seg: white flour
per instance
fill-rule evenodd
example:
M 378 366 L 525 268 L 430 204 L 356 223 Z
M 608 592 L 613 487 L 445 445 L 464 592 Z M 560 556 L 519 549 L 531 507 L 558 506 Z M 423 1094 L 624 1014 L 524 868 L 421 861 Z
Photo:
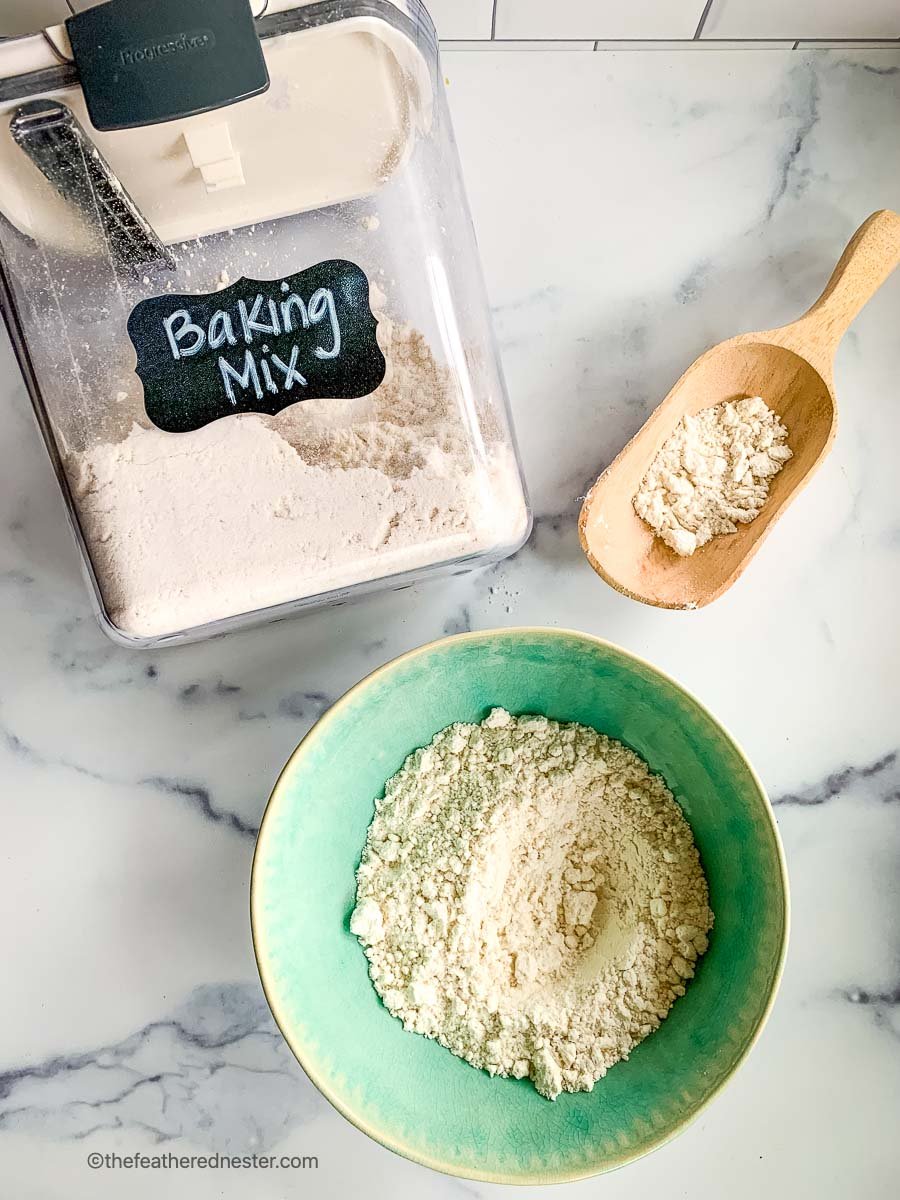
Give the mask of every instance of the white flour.
M 758 516 L 768 496 L 770 481 L 793 455 L 786 443 L 788 431 L 776 415 L 759 396 L 709 407 L 683 419 L 658 453 L 633 500 L 635 511 L 673 551 L 686 557 L 718 535 L 736 532 L 738 523 L 748 523 Z
M 526 530 L 527 518 L 514 457 L 500 439 L 487 444 L 485 459 L 476 460 L 449 372 L 437 365 L 420 333 L 381 318 L 378 335 L 390 367 L 382 387 L 361 400 L 308 400 L 271 417 L 238 414 L 189 433 L 173 434 L 136 424 L 121 441 L 103 441 L 69 457 L 68 467 L 80 519 L 111 618 L 122 630 L 140 636 L 164 635 L 246 612 L 517 542 Z M 485 437 L 495 433 L 488 414 L 479 414 Z
M 410 1030 L 434 1038 L 459 1056 L 493 1074 L 530 1077 L 538 1091 L 552 1100 L 562 1091 L 586 1091 L 660 1023 L 693 974 L 713 921 L 705 880 L 689 826 L 668 789 L 635 753 L 589 728 L 496 710 L 480 725 L 455 725 L 437 735 L 429 747 L 415 752 L 388 783 L 370 828 L 358 875 L 357 905 L 350 926 L 365 947 L 372 980 L 388 1009 Z

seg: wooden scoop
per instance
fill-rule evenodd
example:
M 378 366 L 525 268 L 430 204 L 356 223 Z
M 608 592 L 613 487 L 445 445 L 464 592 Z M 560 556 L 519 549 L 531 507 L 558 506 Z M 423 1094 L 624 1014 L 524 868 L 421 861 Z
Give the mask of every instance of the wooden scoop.
M 836 432 L 836 404 L 833 387 L 833 359 L 840 340 L 861 309 L 900 262 L 900 215 L 885 209 L 870 216 L 850 241 L 820 298 L 805 315 L 790 325 L 764 332 L 742 334 L 711 349 L 694 362 L 657 409 L 596 482 L 586 498 L 579 519 L 580 541 L 591 566 L 606 582 L 629 597 L 661 608 L 690 609 L 704 606 L 723 594 L 739 577 L 768 532 L 828 452 Z M 759 516 L 733 534 L 716 537 L 689 557 L 680 557 L 667 547 L 636 514 L 631 503 L 657 453 L 683 417 L 718 403 L 759 395 L 785 424 L 793 456 L 771 483 L 769 497 Z

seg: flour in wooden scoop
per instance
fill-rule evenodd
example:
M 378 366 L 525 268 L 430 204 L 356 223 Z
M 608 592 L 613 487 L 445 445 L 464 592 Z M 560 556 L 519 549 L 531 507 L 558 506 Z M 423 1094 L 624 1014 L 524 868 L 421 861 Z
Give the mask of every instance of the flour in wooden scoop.
M 494 1075 L 530 1078 L 539 1092 L 551 1100 L 564 1091 L 586 1091 L 660 1024 L 692 975 L 713 921 L 706 882 L 689 826 L 666 784 L 631 749 L 588 728 L 495 709 L 482 724 L 453 724 L 409 757 L 377 802 L 358 873 L 357 904 L 350 923 L 369 959 L 371 980 L 388 1009 L 409 1030 L 433 1038 L 460 1057 Z
M 739 523 L 748 523 L 758 516 L 768 496 L 770 483 L 793 454 L 787 443 L 788 430 L 759 396 L 710 406 L 682 419 L 656 456 L 633 501 L 635 511 L 664 543 L 681 556 L 688 556 L 715 537 L 736 532 Z

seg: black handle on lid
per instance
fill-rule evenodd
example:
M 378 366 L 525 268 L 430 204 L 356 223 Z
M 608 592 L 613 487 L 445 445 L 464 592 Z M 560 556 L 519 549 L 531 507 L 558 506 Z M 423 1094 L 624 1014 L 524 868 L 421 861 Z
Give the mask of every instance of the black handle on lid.
M 99 130 L 116 130 L 154 124 L 213 110 L 262 93 L 269 87 L 268 73 L 248 0 L 109 0 L 70 17 L 66 23 L 91 123 Z

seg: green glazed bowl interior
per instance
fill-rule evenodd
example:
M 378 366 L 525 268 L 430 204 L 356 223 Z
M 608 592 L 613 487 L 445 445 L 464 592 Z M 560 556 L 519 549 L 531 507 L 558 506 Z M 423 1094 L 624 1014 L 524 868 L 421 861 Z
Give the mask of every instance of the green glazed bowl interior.
M 389 1148 L 428 1166 L 474 1179 L 514 1183 L 555 1183 L 580 1178 L 624 1164 L 664 1143 L 690 1122 L 731 1076 L 753 1044 L 771 1008 L 783 964 L 788 926 L 787 882 L 780 841 L 764 790 L 739 748 L 713 717 L 675 682 L 620 648 L 582 634 L 550 629 L 513 629 L 456 636 L 415 650 L 380 669 L 349 692 L 318 722 L 288 762 L 266 809 L 254 860 L 251 899 L 253 937 L 262 983 L 276 1020 L 296 1057 L 323 1094 L 359 1128 Z M 411 752 L 454 721 L 480 722 L 494 706 L 589 725 L 629 745 L 663 776 L 686 812 L 707 874 L 715 925 L 695 978 L 662 1025 L 588 1093 L 564 1094 L 552 1103 L 540 1097 L 529 1082 L 490 1077 L 426 1038 L 406 1032 L 382 1005 L 368 977 L 366 957 L 349 930 L 357 867 L 376 797 Z

